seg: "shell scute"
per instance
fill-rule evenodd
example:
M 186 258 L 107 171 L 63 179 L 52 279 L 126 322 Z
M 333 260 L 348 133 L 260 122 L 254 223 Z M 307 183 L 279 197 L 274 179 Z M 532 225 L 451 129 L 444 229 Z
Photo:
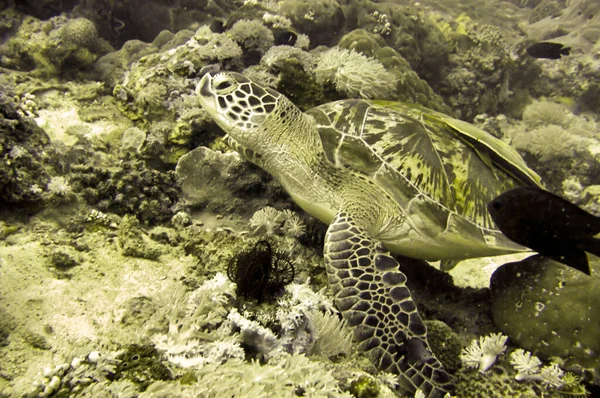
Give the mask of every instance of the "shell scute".
M 519 185 L 539 185 L 539 177 L 529 170 L 518 156 L 475 127 L 413 104 L 394 102 L 358 100 L 344 100 L 323 105 L 307 112 L 316 118 L 327 159 L 337 166 L 349 167 L 363 175 L 367 175 L 390 194 L 405 211 L 413 204 L 416 208 L 422 207 L 421 217 L 426 210 L 436 221 L 430 224 L 442 227 L 445 223 L 439 223 L 444 217 L 441 213 L 456 213 L 480 227 L 494 229 L 494 225 L 485 205 L 500 193 Z M 419 194 L 424 197 L 411 204 Z

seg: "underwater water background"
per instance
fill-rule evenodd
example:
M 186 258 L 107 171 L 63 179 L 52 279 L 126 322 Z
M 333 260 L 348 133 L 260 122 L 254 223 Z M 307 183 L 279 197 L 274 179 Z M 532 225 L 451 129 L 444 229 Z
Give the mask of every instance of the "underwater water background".
M 590 213 L 590 225 L 600 216 L 600 3 L 596 0 L 422 1 L 314 0 L 0 0 L 0 397 L 396 397 L 443 396 L 398 385 L 398 376 L 380 371 L 353 339 L 353 326 L 343 319 L 329 286 L 323 249 L 328 227 L 295 203 L 275 176 L 248 161 L 229 146 L 223 130 L 200 104 L 196 88 L 203 77 L 235 71 L 287 97 L 303 112 L 326 103 L 348 99 L 399 101 L 425 107 L 423 125 L 430 128 L 441 120 L 457 140 L 469 142 L 465 149 L 499 174 L 516 167 L 512 149 L 537 173 L 546 189 Z M 588 252 L 591 275 L 529 252 L 442 262 L 397 257 L 424 325 L 430 349 L 454 381 L 451 397 L 549 397 L 600 396 L 600 260 Z M 473 138 L 480 128 L 511 149 L 483 149 Z M 585 237 L 585 245 L 596 245 L 595 232 Z M 453 193 L 458 197 L 480 197 L 466 191 Z

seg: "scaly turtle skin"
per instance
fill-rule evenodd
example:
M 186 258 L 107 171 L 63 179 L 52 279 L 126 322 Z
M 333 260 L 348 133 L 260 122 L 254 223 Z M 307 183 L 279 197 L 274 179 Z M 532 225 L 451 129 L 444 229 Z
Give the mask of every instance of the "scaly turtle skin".
M 452 379 L 432 353 L 426 338 L 426 330 L 398 264 L 389 252 L 430 260 L 445 260 L 494 255 L 527 250 L 507 239 L 496 227 L 487 212 L 486 204 L 505 190 L 522 185 L 539 186 L 539 177 L 527 167 L 518 154 L 503 143 L 473 126 L 417 105 L 385 101 L 344 100 L 323 105 L 303 113 L 282 94 L 253 82 L 241 74 L 229 72 L 203 76 L 196 90 L 202 106 L 228 135 L 229 144 L 242 155 L 276 177 L 297 204 L 309 213 L 329 225 L 325 241 L 324 254 L 328 277 L 337 306 L 353 328 L 355 337 L 379 369 L 399 375 L 399 385 L 413 394 L 418 388 L 429 397 L 441 397 L 452 388 Z

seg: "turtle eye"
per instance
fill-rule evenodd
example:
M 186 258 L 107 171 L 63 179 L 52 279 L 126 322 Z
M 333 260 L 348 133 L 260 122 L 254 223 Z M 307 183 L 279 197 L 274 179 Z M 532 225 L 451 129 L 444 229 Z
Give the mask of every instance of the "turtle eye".
M 218 83 L 215 88 L 217 90 L 222 91 L 227 89 L 231 87 L 232 85 L 232 83 L 228 81 L 225 81 Z
M 230 93 L 236 90 L 237 86 L 235 80 L 228 76 L 224 74 L 219 74 L 214 77 L 213 84 L 214 90 L 216 94 L 221 95 L 225 95 Z

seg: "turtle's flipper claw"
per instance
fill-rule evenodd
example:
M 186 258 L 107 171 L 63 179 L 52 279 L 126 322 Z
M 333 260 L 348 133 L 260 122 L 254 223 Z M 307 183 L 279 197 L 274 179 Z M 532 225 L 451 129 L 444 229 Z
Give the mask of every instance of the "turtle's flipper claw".
M 329 282 L 332 288 L 336 304 L 352 328 L 362 350 L 366 351 L 376 366 L 381 370 L 399 375 L 399 383 L 403 388 L 412 393 L 419 389 L 428 397 L 442 397 L 453 388 L 451 377 L 432 353 L 426 338 L 426 329 L 414 303 L 406 283 L 406 276 L 399 270 L 398 263 L 381 244 L 369 237 L 367 233 L 356 225 L 351 217 L 342 212 L 338 214 L 329 227 L 325 241 L 325 259 Z

